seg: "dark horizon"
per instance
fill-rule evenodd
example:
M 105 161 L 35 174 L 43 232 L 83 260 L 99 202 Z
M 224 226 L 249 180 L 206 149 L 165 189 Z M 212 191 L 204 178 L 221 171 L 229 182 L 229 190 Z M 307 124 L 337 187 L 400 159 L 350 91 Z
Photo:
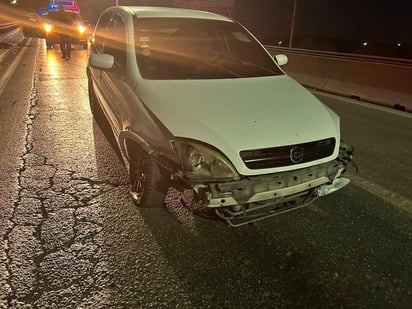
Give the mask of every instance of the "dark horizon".
M 410 58 L 410 49 L 412 45 L 412 36 L 409 31 L 412 27 L 412 19 L 410 15 L 412 4 L 410 0 L 399 0 L 390 4 L 385 0 L 347 0 L 343 2 L 323 0 L 296 0 L 297 6 L 295 21 L 294 42 L 293 47 L 301 48 L 372 54 L 395 57 Z M 261 0 L 258 4 L 250 0 L 236 0 L 230 16 L 243 24 L 265 44 L 270 45 L 288 46 L 292 19 L 294 0 Z M 115 4 L 114 0 L 78 0 L 83 18 L 95 23 L 100 13 L 106 8 Z M 173 5 L 174 0 L 119 0 L 120 5 L 149 5 L 169 6 Z M 21 5 L 32 10 L 47 6 L 49 0 L 20 0 Z

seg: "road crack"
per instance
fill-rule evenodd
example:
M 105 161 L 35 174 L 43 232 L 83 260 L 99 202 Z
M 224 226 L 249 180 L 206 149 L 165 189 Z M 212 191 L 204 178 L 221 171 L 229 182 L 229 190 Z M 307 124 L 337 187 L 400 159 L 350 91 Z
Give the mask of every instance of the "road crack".
M 34 70 L 32 77 L 32 84 L 27 114 L 27 118 L 25 122 L 24 149 L 20 159 L 21 163 L 19 168 L 17 177 L 18 187 L 17 196 L 13 206 L 11 221 L 12 223 L 5 233 L 4 236 L 7 274 L 6 275 L 7 281 L 6 281 L 9 288 L 9 294 L 4 298 L 6 299 L 8 308 L 12 308 L 15 304 L 15 302 L 19 302 L 19 298 L 18 292 L 12 281 L 13 273 L 12 265 L 13 261 L 13 257 L 11 255 L 11 251 L 10 238 L 12 233 L 19 224 L 17 223 L 15 219 L 18 207 L 21 205 L 24 198 L 23 174 L 25 173 L 27 166 L 27 155 L 32 151 L 33 147 L 32 133 L 33 131 L 33 120 L 37 117 L 33 112 L 38 103 L 38 97 L 36 85 L 36 71 Z

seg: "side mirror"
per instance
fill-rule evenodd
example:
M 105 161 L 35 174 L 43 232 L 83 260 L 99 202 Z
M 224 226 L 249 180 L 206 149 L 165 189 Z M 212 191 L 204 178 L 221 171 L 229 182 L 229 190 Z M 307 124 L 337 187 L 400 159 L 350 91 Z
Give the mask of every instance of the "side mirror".
M 279 54 L 275 56 L 275 59 L 279 66 L 282 66 L 288 63 L 288 57 L 286 55 L 282 54 Z
M 110 70 L 113 66 L 114 62 L 114 58 L 112 55 L 106 54 L 91 54 L 89 58 L 89 65 L 93 68 L 104 70 Z

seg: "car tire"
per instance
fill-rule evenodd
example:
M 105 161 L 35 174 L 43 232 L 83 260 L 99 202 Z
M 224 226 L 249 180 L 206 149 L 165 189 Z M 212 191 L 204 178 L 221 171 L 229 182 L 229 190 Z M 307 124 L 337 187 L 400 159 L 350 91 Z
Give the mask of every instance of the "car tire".
M 137 163 L 131 161 L 130 168 L 131 192 L 137 206 L 144 208 L 155 208 L 163 205 L 168 187 L 168 183 L 167 174 L 165 170 L 161 168 L 154 157 L 146 155 L 144 155 L 144 158 Z

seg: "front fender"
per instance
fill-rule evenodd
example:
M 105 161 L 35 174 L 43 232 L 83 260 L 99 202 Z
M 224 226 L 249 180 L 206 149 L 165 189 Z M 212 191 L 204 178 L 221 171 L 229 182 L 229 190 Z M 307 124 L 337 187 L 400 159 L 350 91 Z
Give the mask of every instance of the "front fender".
M 148 155 L 152 155 L 154 152 L 154 150 L 146 140 L 142 137 L 136 133 L 131 131 L 132 130 L 127 129 L 120 132 L 118 139 L 119 139 L 119 145 L 123 154 L 124 154 L 129 162 L 131 159 L 131 155 L 128 150 L 127 147 L 127 140 L 130 140 L 138 144 Z

